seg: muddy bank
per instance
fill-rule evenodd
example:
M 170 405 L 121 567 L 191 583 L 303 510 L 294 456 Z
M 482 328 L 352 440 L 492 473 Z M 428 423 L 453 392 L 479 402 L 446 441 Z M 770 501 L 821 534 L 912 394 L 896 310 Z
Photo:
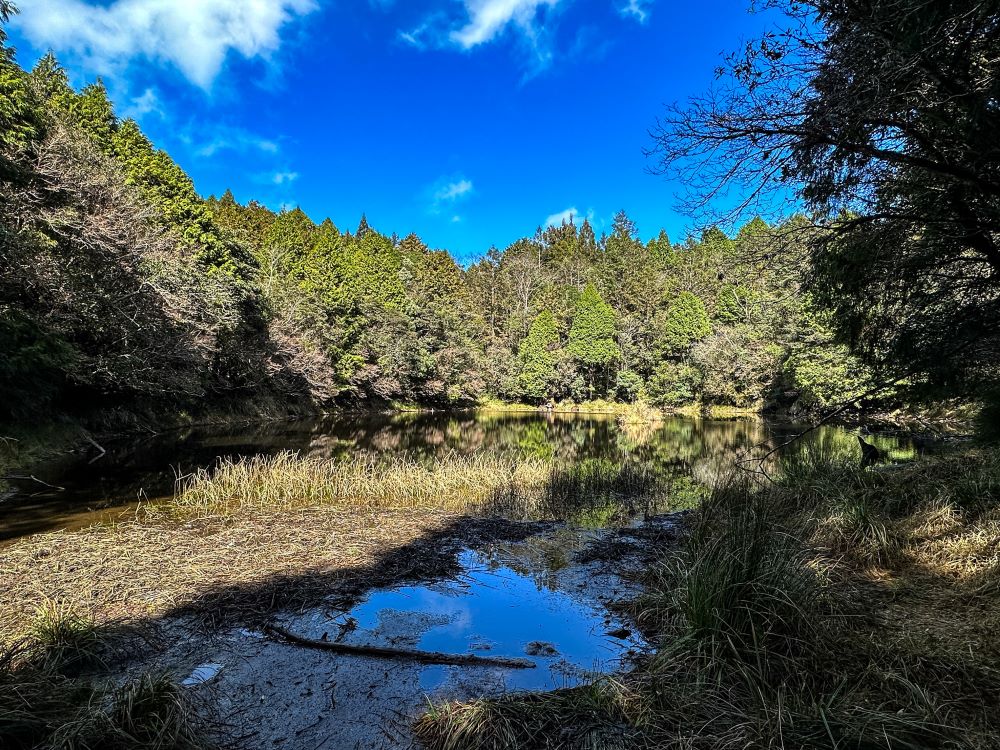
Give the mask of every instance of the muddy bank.
M 135 524 L 37 536 L 0 551 L 0 572 L 15 585 L 0 595 L 5 633 L 16 633 L 45 599 L 56 599 L 125 634 L 114 636 L 109 676 L 119 679 L 151 671 L 168 673 L 204 707 L 205 718 L 221 726 L 222 740 L 246 747 L 320 748 L 385 748 L 411 745 L 410 724 L 431 700 L 480 698 L 518 690 L 546 690 L 583 683 L 598 674 L 630 669 L 633 658 L 647 650 L 646 642 L 624 613 L 624 602 L 637 594 L 636 577 L 651 554 L 677 537 L 677 524 L 664 517 L 631 529 L 588 531 L 556 523 L 516 523 L 421 512 L 365 514 L 312 510 L 271 517 L 212 519 L 180 525 Z M 333 653 L 288 642 L 268 629 L 269 623 L 313 641 L 528 661 L 530 667 L 422 664 L 411 659 Z
M 550 529 L 516 543 L 488 544 L 476 551 L 467 549 L 458 554 L 458 575 L 441 580 L 371 591 L 347 610 L 333 602 L 298 613 L 277 615 L 283 627 L 309 638 L 393 648 L 410 648 L 526 659 L 533 667 L 520 669 L 486 665 L 424 665 L 408 659 L 332 654 L 283 642 L 264 631 L 235 627 L 211 634 L 193 633 L 178 622 L 174 645 L 154 659 L 134 666 L 169 670 L 214 707 L 233 735 L 250 746 L 300 749 L 327 748 L 391 748 L 412 746 L 411 723 L 431 702 L 496 696 L 516 690 L 547 690 L 578 685 L 600 674 L 630 669 L 632 659 L 648 647 L 633 625 L 612 612 L 615 603 L 638 593 L 630 575 L 638 571 L 638 555 L 578 563 L 576 553 L 586 551 L 589 540 L 564 529 Z M 546 558 L 555 565 L 537 567 Z

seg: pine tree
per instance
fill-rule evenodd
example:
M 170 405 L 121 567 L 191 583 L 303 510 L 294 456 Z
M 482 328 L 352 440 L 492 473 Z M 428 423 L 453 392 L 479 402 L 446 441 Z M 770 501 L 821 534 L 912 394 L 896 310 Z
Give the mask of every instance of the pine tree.
M 369 233 L 371 229 L 368 223 L 367 218 L 365 213 L 363 213 L 358 226 L 357 230 L 356 235 L 359 239 L 362 238 Z
M 112 137 L 118 126 L 117 120 L 103 80 L 99 79 L 94 83 L 87 86 L 71 101 L 69 108 L 70 116 L 88 133 L 93 137 L 101 150 L 109 154 L 113 152 Z
M 31 82 L 38 94 L 43 100 L 61 111 L 68 113 L 71 103 L 77 96 L 69 83 L 68 76 L 51 51 L 40 58 L 30 73 Z
M 12 49 L 5 46 L 6 34 L 2 25 L 16 9 L 5 0 L 0 0 L 0 179 L 14 179 L 19 171 L 8 159 L 7 150 L 22 150 L 30 143 L 40 138 L 43 130 L 42 120 L 28 77 L 15 61 Z

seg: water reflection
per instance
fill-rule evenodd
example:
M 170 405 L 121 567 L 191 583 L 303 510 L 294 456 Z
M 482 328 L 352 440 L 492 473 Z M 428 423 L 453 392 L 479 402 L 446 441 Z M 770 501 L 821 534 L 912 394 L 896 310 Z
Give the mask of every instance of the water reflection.
M 455 579 L 374 591 L 352 609 L 332 616 L 318 611 L 295 618 L 288 627 L 315 639 L 326 638 L 353 645 L 402 647 L 444 653 L 530 658 L 538 666 L 534 669 L 494 669 L 506 689 L 540 690 L 576 685 L 600 673 L 614 670 L 629 649 L 640 650 L 645 645 L 640 636 L 625 628 L 623 622 L 608 613 L 593 596 L 573 595 L 553 580 L 542 584 L 539 575 L 548 570 L 544 564 L 523 566 L 469 549 L 458 555 L 462 572 Z M 442 686 L 451 671 L 448 667 L 422 667 L 420 680 L 422 689 L 430 691 Z
M 14 494 L 0 502 L 0 541 L 53 528 L 78 526 L 117 516 L 141 499 L 155 501 L 171 497 L 176 475 L 212 466 L 217 458 L 275 454 L 286 449 L 330 459 L 365 452 L 380 455 L 402 455 L 428 462 L 448 453 L 467 454 L 487 450 L 554 461 L 557 465 L 591 467 L 612 475 L 624 465 L 639 475 L 653 474 L 668 479 L 672 496 L 682 499 L 686 492 L 694 503 L 701 490 L 732 470 L 733 461 L 757 445 L 780 445 L 801 429 L 795 426 L 756 420 L 708 420 L 673 417 L 657 423 L 619 424 L 611 415 L 468 412 L 451 413 L 357 414 L 310 420 L 223 427 L 202 427 L 146 436 L 133 436 L 106 443 L 107 455 L 91 463 L 92 456 L 71 454 L 33 470 L 34 476 L 55 488 L 30 480 L 13 480 Z M 818 450 L 858 453 L 855 432 L 825 425 L 794 445 L 795 451 Z M 616 512 L 612 485 L 605 504 L 591 504 L 577 521 L 584 526 L 606 525 Z M 902 438 L 874 437 L 869 439 L 897 460 L 913 453 L 912 446 Z

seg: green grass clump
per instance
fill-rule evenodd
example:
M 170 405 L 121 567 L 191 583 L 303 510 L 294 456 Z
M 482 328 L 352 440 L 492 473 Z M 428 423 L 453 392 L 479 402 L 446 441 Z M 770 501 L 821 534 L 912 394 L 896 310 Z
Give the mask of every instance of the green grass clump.
M 66 604 L 48 601 L 38 611 L 28 633 L 27 641 L 35 658 L 46 668 L 67 674 L 71 674 L 100 662 L 100 655 L 105 643 L 96 624 L 90 619 L 82 616 Z
M 660 655 L 668 659 L 677 648 L 694 648 L 715 658 L 740 658 L 766 647 L 771 654 L 792 655 L 816 638 L 817 612 L 823 610 L 823 593 L 817 574 L 807 565 L 808 555 L 784 529 L 777 525 L 747 484 L 738 484 L 716 491 L 702 509 L 685 547 L 678 553 L 667 558 L 661 569 L 652 573 L 657 579 L 650 615 L 667 614 L 669 622 L 660 624 L 676 635 L 675 645 Z
M 56 744 L 69 748 L 82 748 L 100 747 L 109 750 L 209 750 L 214 746 L 207 736 L 197 710 L 189 697 L 169 676 L 162 674 L 144 674 L 110 691 L 103 701 L 109 707 L 93 709 L 85 713 L 77 722 L 65 726 L 55 733 Z
M 184 691 L 165 675 L 142 675 L 122 683 L 112 683 L 96 671 L 84 672 L 87 667 L 105 666 L 100 656 L 107 645 L 104 633 L 96 624 L 64 605 L 49 602 L 42 609 L 23 638 L 0 646 L 0 747 L 4 750 L 34 750 L 46 748 L 69 750 L 209 750 L 213 746 L 204 729 L 205 724 Z
M 14 750 L 33 748 L 77 712 L 80 704 L 88 698 L 88 691 L 82 691 L 71 681 L 58 672 L 38 664 L 35 658 L 36 651 L 32 644 L 23 641 L 0 647 L 0 746 Z
M 636 713 L 635 701 L 641 699 L 622 682 L 611 678 L 602 678 L 593 683 L 570 690 L 562 690 L 546 694 L 514 694 L 493 700 L 431 704 L 414 726 L 416 738 L 430 750 L 509 750 L 513 748 L 579 748 L 583 750 L 627 750 L 643 740 L 642 729 L 631 724 L 628 718 Z

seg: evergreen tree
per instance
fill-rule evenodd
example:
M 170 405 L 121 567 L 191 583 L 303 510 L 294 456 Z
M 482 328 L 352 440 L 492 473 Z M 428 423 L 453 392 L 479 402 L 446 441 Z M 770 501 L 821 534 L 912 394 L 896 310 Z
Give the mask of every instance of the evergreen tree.
M 620 358 L 621 352 L 615 340 L 616 328 L 614 311 L 602 298 L 593 284 L 587 284 L 576 303 L 572 324 L 569 334 L 568 352 L 577 362 L 586 374 L 589 392 L 593 395 L 595 387 L 606 383 L 609 366 Z
M 7 0 L 0 0 L 0 180 L 20 178 L 20 171 L 11 158 L 13 154 L 24 150 L 31 143 L 40 138 L 43 130 L 42 119 L 28 77 L 14 59 L 13 49 L 6 46 L 6 33 L 3 26 L 15 10 Z
M 671 300 L 666 310 L 659 343 L 662 351 L 668 355 L 679 356 L 685 354 L 693 344 L 709 335 L 712 329 L 703 301 L 690 292 L 682 292 Z
M 518 357 L 520 368 L 518 376 L 518 383 L 522 397 L 530 401 L 538 402 L 550 397 L 556 377 L 556 357 L 555 350 L 559 342 L 559 337 L 555 319 L 550 311 L 542 311 L 533 321 L 528 333 L 519 346 Z
M 371 230 L 367 220 L 366 214 L 364 212 L 361 218 L 355 235 L 359 238 L 365 237 Z

